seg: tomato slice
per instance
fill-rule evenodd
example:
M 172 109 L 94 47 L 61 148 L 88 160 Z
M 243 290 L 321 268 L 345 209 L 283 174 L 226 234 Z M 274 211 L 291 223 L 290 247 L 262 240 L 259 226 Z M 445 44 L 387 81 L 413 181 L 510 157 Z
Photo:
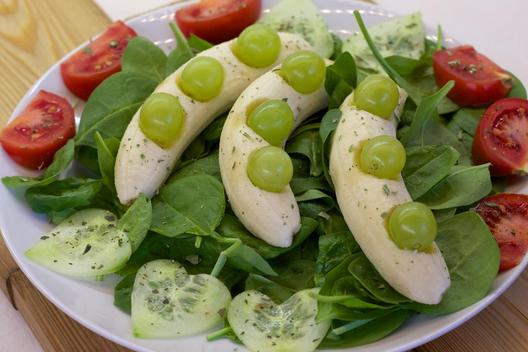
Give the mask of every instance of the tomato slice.
M 61 64 L 61 74 L 65 84 L 71 92 L 82 99 L 87 100 L 93 90 L 105 79 L 122 68 L 120 61 L 129 40 L 133 37 L 137 36 L 136 32 L 121 21 L 118 21 L 108 27 L 106 31 L 87 46 L 74 54 Z
M 528 173 L 528 100 L 517 98 L 505 98 L 496 102 L 487 109 L 480 120 L 473 142 L 473 160 L 478 164 L 489 162 L 492 164 L 491 173 L 495 176 L 501 176 L 513 174 L 517 174 L 524 175 Z
M 528 249 L 528 195 L 503 193 L 491 196 L 480 201 L 476 208 L 476 210 L 484 220 L 490 229 L 496 240 L 499 246 L 500 252 L 500 272 L 509 269 L 519 264 L 522 260 Z
M 261 0 L 203 0 L 199 2 L 182 8 L 176 11 L 175 18 L 178 25 L 185 36 L 189 36 L 193 34 L 212 43 L 217 44 L 235 38 L 241 33 L 243 29 L 256 22 L 260 15 L 261 9 Z
M 512 80 L 509 74 L 495 63 L 485 56 L 479 53 L 471 46 L 466 45 L 438 51 L 433 54 L 433 67 L 436 81 L 438 86 L 442 86 L 450 80 L 455 80 L 455 85 L 448 95 L 454 102 L 461 106 L 482 106 L 490 104 L 499 99 L 506 97 L 512 86 Z
M 56 151 L 62 147 L 67 141 L 75 135 L 74 109 L 64 98 L 49 92 L 41 90 L 17 118 L 10 122 L 3 130 L 0 135 L 0 143 L 9 156 L 17 163 L 27 168 L 40 169 L 50 164 Z

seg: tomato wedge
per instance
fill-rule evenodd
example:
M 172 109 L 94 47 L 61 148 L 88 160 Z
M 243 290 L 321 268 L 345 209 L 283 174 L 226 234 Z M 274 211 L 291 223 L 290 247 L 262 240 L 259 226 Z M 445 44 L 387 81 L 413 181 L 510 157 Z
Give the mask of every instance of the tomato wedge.
M 519 264 L 522 260 L 528 249 L 528 195 L 503 193 L 491 196 L 480 201 L 476 208 L 476 210 L 485 221 L 497 241 L 500 251 L 500 272 L 509 269 Z
M 25 167 L 33 169 L 41 169 L 51 163 L 54 153 L 59 149 L 71 138 L 75 135 L 74 109 L 64 98 L 49 92 L 41 90 L 37 95 L 22 112 L 22 113 L 7 125 L 0 134 L 0 143 L 9 156 L 16 162 Z
M 455 85 L 448 95 L 454 102 L 461 106 L 474 106 L 474 107 L 487 105 L 507 96 L 512 87 L 512 80 L 509 74 L 495 63 L 485 56 L 479 53 L 471 46 L 467 45 L 446 49 L 438 51 L 433 54 L 433 67 L 436 81 L 439 88 L 452 79 L 455 81 Z
M 182 8 L 176 11 L 175 18 L 178 25 L 185 36 L 189 36 L 193 34 L 212 43 L 217 44 L 235 38 L 248 26 L 256 22 L 260 15 L 261 9 L 261 0 L 203 0 L 199 2 Z
M 87 100 L 93 90 L 105 79 L 121 69 L 121 58 L 129 40 L 133 37 L 137 36 L 136 32 L 121 21 L 118 21 L 108 27 L 103 34 L 94 40 L 87 46 L 74 54 L 61 64 L 61 74 L 65 84 L 71 92 L 82 99 Z
M 496 102 L 487 109 L 480 120 L 473 142 L 473 160 L 478 164 L 489 162 L 492 164 L 491 173 L 495 176 L 501 176 L 513 174 L 524 175 L 528 173 L 528 100 L 517 98 L 505 98 Z

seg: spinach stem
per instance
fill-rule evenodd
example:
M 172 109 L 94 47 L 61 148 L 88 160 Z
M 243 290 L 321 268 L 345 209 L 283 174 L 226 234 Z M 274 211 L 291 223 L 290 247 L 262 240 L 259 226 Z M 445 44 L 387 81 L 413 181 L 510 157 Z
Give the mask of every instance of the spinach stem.
M 437 40 L 435 48 L 435 52 L 436 51 L 442 50 L 443 46 L 443 33 L 442 29 L 440 25 L 438 25 L 437 28 Z
M 221 329 L 210 334 L 206 336 L 207 341 L 212 341 L 222 337 L 229 333 L 233 331 L 231 327 L 226 327 L 222 329 Z
M 216 262 L 210 275 L 214 277 L 218 276 L 223 268 L 226 262 L 228 257 L 241 246 L 242 242 L 240 239 L 230 238 L 225 238 L 220 242 L 227 243 L 233 243 L 229 247 L 221 252 Z
M 332 330 L 331 333 L 339 336 L 345 333 L 355 329 L 363 325 L 364 325 L 373 320 L 374 319 L 365 319 L 363 320 L 356 320 L 341 326 L 337 328 Z

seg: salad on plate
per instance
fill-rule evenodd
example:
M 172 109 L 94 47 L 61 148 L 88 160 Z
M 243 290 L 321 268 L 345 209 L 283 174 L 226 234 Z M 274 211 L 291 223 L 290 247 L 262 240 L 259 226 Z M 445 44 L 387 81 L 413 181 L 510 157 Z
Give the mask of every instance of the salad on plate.
M 517 266 L 528 249 L 528 195 L 505 193 L 507 183 L 528 173 L 528 99 L 520 80 L 469 45 L 445 48 L 441 28 L 435 37 L 427 37 L 419 12 L 394 18 L 367 28 L 357 10 L 350 17 L 361 30 L 344 39 L 331 32 L 311 0 L 283 0 L 261 17 L 260 0 L 206 0 L 178 9 L 171 24 L 177 45 L 168 54 L 123 22 L 113 23 L 103 34 L 61 62 L 60 71 L 65 86 L 85 104 L 77 127 L 72 102 L 44 89 L 0 133 L 0 144 L 12 161 L 28 169 L 42 170 L 40 177 L 8 176 L 1 181 L 17 197 L 23 197 L 34 213 L 44 214 L 55 227 L 24 252 L 29 260 L 59 274 L 90 281 L 93 286 L 110 274 L 122 277 L 114 290 L 114 305 L 129 314 L 133 336 L 143 339 L 175 339 L 203 333 L 208 340 L 227 338 L 253 351 L 313 351 L 318 348 L 344 348 L 372 343 L 394 332 L 415 314 L 446 315 L 460 310 L 485 298 L 498 273 Z

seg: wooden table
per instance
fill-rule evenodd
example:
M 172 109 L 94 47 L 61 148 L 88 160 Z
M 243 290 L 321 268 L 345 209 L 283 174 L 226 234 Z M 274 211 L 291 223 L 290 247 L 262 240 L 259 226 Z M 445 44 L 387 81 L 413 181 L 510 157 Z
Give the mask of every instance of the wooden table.
M 88 38 L 102 31 L 110 22 L 91 0 L 0 0 L 0 117 L 0 126 L 4 124 L 19 100 L 43 73 L 60 58 Z M 0 237 L 0 288 L 11 298 L 14 305 L 25 319 L 45 351 L 63 351 L 68 352 L 87 351 L 127 351 L 127 350 L 91 332 L 72 320 L 45 299 L 32 285 L 15 264 Z M 528 304 L 525 296 L 528 292 L 528 271 L 524 273 L 512 287 L 491 306 L 463 326 L 436 340 L 415 350 L 421 352 L 430 351 L 502 351 L 513 352 L 528 351 Z

